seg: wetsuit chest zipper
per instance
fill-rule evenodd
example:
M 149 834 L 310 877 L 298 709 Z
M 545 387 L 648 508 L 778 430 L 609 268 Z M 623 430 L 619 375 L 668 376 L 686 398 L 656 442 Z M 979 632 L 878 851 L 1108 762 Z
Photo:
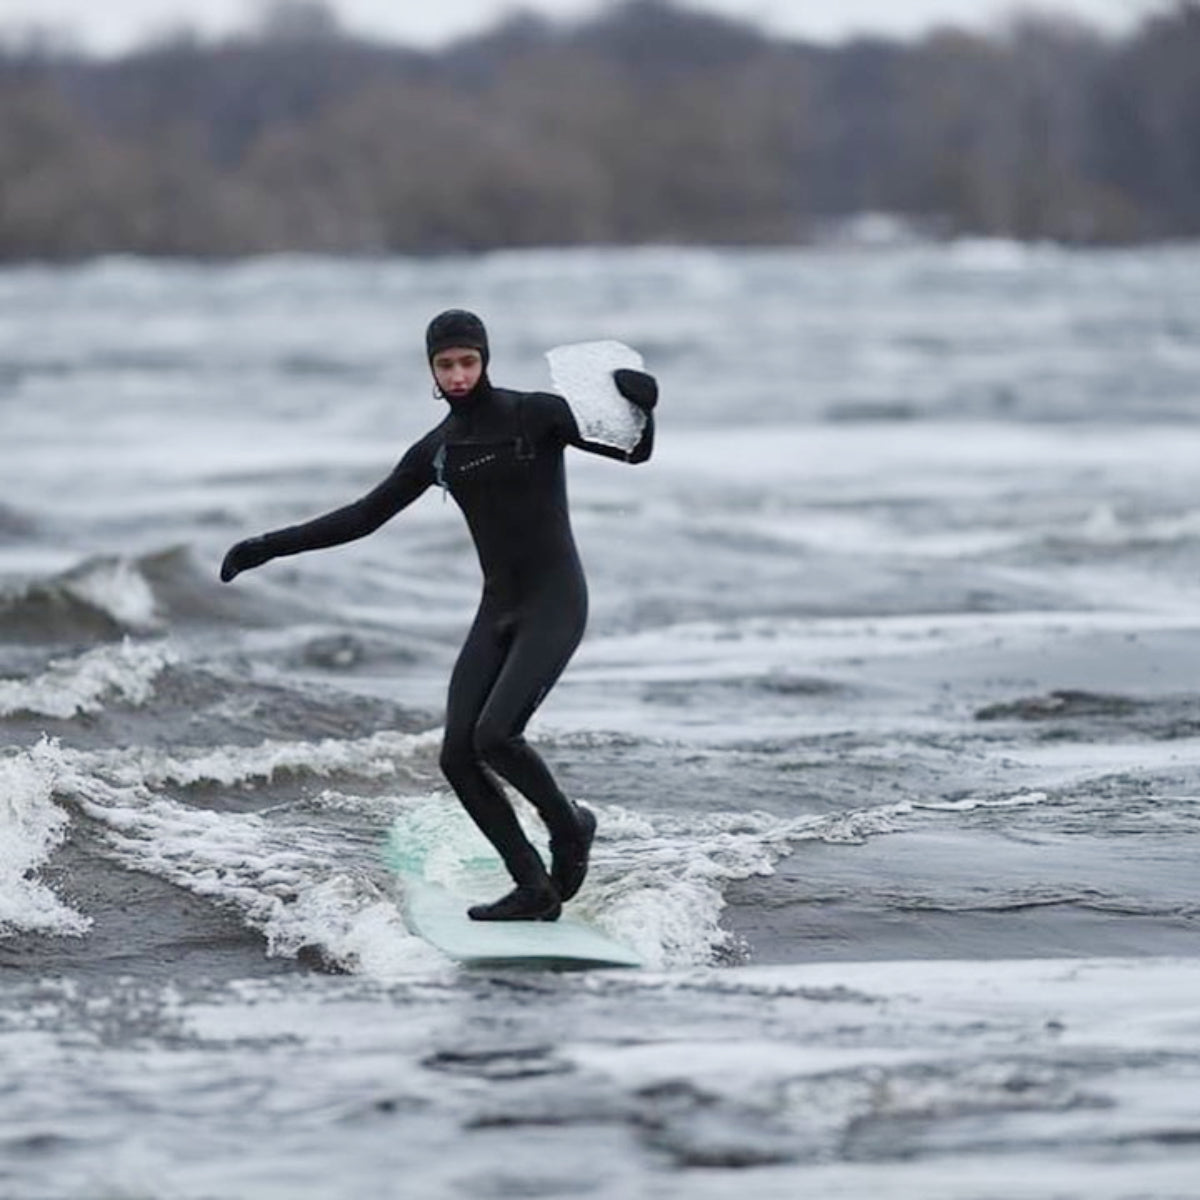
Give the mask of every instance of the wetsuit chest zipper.
M 443 502 L 445 502 L 448 491 L 448 487 L 445 476 L 446 447 L 444 441 L 436 451 L 433 461 L 436 483 L 442 489 Z

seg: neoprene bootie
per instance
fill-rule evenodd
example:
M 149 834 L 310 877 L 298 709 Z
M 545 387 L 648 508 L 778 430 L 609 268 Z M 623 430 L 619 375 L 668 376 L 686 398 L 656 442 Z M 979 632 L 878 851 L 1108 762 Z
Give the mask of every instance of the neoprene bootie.
M 558 894 L 552 883 L 547 879 L 544 885 L 523 884 L 493 903 L 473 906 L 468 909 L 468 917 L 477 921 L 557 920 L 561 912 L 561 902 Z
M 587 874 L 590 850 L 595 835 L 597 822 L 592 811 L 581 805 L 576 805 L 578 837 L 569 841 L 551 840 L 552 865 L 551 870 L 551 879 L 562 901 L 567 901 L 576 895 L 582 885 Z

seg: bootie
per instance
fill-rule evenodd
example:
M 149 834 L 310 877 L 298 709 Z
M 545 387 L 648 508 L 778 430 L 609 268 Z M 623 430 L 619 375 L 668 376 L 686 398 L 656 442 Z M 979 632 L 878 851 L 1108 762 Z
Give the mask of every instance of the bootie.
M 595 835 L 597 822 L 591 810 L 581 805 L 575 805 L 578 827 L 577 839 L 569 841 L 551 840 L 552 863 L 551 878 L 561 900 L 565 902 L 576 895 L 583 883 L 587 873 L 590 850 Z
M 471 906 L 468 910 L 468 916 L 473 920 L 480 921 L 557 920 L 561 913 L 560 897 L 548 878 L 544 884 L 522 884 L 494 903 Z

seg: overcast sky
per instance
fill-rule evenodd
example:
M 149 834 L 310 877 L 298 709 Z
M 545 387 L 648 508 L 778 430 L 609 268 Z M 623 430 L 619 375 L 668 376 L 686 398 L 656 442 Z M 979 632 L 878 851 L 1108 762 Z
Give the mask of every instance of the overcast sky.
M 986 28 L 1017 8 L 1037 8 L 1075 14 L 1116 33 L 1129 28 L 1143 14 L 1169 6 L 1169 0 L 1036 0 L 1033 4 L 1010 0 L 687 0 L 690 6 L 748 19 L 772 32 L 827 41 L 864 31 L 909 36 L 942 22 Z M 264 0 L 0 0 L 0 32 L 33 25 L 70 28 L 87 48 L 104 52 L 119 51 L 147 38 L 186 25 L 206 34 L 217 34 L 251 25 Z M 421 46 L 434 46 L 494 24 L 505 13 L 521 8 L 551 16 L 578 17 L 611 5 L 615 0 L 394 0 L 328 0 L 346 29 Z

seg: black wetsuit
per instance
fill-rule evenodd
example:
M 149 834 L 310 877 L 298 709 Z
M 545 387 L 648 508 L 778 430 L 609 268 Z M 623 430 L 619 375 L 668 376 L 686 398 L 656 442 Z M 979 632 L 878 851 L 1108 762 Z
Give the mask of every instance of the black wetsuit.
M 490 768 L 518 789 L 537 809 L 555 843 L 579 838 L 576 809 L 563 795 L 541 758 L 523 738 L 526 723 L 561 673 L 582 637 L 587 617 L 587 589 L 569 521 L 562 450 L 569 445 L 637 464 L 651 457 L 655 424 L 649 411 L 641 440 L 630 453 L 583 440 L 567 403 L 558 395 L 494 389 L 485 377 L 467 398 L 453 402 L 447 418 L 410 448 L 388 478 L 356 502 L 314 520 L 253 539 L 262 547 L 237 569 L 276 557 L 340 544 L 368 535 L 434 485 L 447 488 L 465 515 L 483 569 L 483 598 L 450 680 L 441 767 L 468 812 L 500 854 L 518 885 L 545 878 L 541 859 L 525 837 L 513 809 L 485 768 Z

